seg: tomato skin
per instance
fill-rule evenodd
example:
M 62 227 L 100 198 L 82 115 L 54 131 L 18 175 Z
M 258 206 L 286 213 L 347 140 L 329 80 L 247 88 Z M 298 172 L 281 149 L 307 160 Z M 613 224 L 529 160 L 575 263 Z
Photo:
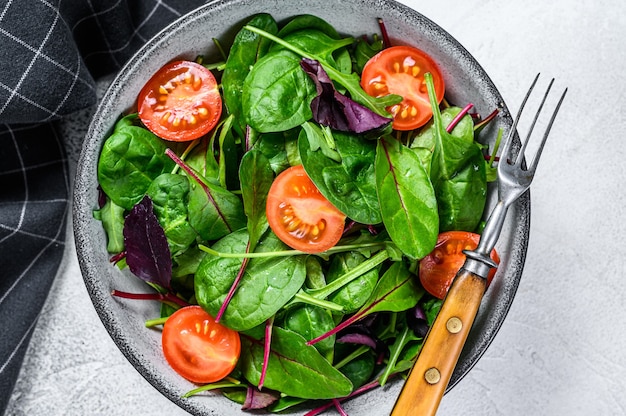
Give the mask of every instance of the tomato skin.
M 460 231 L 449 231 L 440 234 L 435 247 L 431 253 L 420 261 L 419 268 L 419 275 L 420 281 L 425 290 L 432 295 L 440 299 L 445 297 L 451 285 L 454 278 L 459 270 L 463 265 L 466 257 L 462 250 L 474 250 L 478 245 L 480 235 L 475 233 Z M 500 259 L 498 254 L 494 248 L 490 254 L 491 259 L 499 265 Z M 492 268 L 488 274 L 487 285 L 488 286 L 496 273 L 496 269 Z
M 427 86 L 424 81 L 424 74 L 429 72 L 432 74 L 438 104 L 443 99 L 445 88 L 443 76 L 435 61 L 422 50 L 409 46 L 394 46 L 384 49 L 373 57 L 365 64 L 361 77 L 361 85 L 368 94 L 374 97 L 379 97 L 391 94 L 396 94 L 403 97 L 402 102 L 386 109 L 394 116 L 393 129 L 403 131 L 413 130 L 426 124 L 432 116 L 432 112 L 428 96 Z
M 320 253 L 336 245 L 342 236 L 344 228 L 346 216 L 327 200 L 320 192 L 308 176 L 301 164 L 289 168 L 279 174 L 274 181 L 269 191 L 266 206 L 266 212 L 270 228 L 283 242 L 294 249 L 309 253 Z
M 193 305 L 179 309 L 168 318 L 164 325 L 162 335 L 162 346 L 165 358 L 172 368 L 183 377 L 192 382 L 203 384 L 218 381 L 230 374 L 236 365 L 241 351 L 241 344 L 239 334 L 235 331 L 215 322 L 214 318 L 199 306 Z
M 148 129 L 161 138 L 172 141 L 187 141 L 196 139 L 208 133 L 219 121 L 222 111 L 222 101 L 217 82 L 211 71 L 198 63 L 187 61 L 175 61 L 167 64 L 154 74 L 142 89 L 138 97 L 138 114 L 141 120 Z

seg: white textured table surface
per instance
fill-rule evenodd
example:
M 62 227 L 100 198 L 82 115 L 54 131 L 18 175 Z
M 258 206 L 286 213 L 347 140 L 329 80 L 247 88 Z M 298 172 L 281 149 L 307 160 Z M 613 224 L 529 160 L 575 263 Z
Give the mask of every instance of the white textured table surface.
M 623 0 L 506 2 L 487 0 L 436 2 L 403 1 L 443 27 L 471 52 L 490 75 L 512 111 L 516 111 L 529 82 L 537 71 L 556 79 L 560 90 L 567 84 L 571 90 L 545 150 L 532 193 L 532 213 L 530 245 L 523 277 L 508 317 L 490 348 L 472 371 L 443 399 L 439 415 L 626 415 L 626 341 L 621 333 L 626 319 L 626 291 L 623 275 L 626 259 L 623 182 L 626 156 L 626 53 L 623 45 L 626 38 L 626 4 Z M 186 413 L 160 395 L 130 365 L 111 341 L 89 301 L 78 266 L 69 227 L 66 257 L 35 332 L 7 415 L 182 415 Z M 72 117 L 65 125 L 72 163 L 76 160 L 79 142 L 87 127 L 89 110 Z

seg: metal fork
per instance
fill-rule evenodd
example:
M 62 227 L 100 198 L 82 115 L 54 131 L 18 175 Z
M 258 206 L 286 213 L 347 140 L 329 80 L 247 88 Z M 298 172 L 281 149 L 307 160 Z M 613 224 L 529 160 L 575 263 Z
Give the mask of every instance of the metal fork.
M 481 300 L 486 288 L 486 279 L 491 268 L 498 267 L 489 256 L 500 235 L 508 209 L 518 198 L 528 190 L 534 177 L 541 154 L 554 121 L 566 94 L 567 88 L 563 91 L 548 122 L 543 136 L 533 159 L 527 169 L 524 164 L 526 148 L 554 81 L 550 81 L 533 119 L 526 137 L 517 155 L 513 155 L 513 141 L 518 123 L 527 101 L 539 77 L 539 73 L 533 81 L 522 103 L 503 147 L 498 164 L 498 201 L 489 217 L 476 250 L 465 250 L 466 260 L 453 281 L 439 313 L 429 332 L 415 364 L 400 394 L 392 412 L 392 416 L 419 416 L 434 415 L 444 394 L 477 313 Z

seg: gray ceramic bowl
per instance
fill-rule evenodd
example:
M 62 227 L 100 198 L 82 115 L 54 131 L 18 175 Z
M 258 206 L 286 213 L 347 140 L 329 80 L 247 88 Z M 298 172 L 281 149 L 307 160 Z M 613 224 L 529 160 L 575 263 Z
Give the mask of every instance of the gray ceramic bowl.
M 111 84 L 90 125 L 78 166 L 74 202 L 74 229 L 79 260 L 85 283 L 96 310 L 115 343 L 136 369 L 163 394 L 184 409 L 195 415 L 243 415 L 240 406 L 215 393 L 181 400 L 181 395 L 195 387 L 171 370 L 162 356 L 159 331 L 144 328 L 144 321 L 157 316 L 159 305 L 155 302 L 121 301 L 110 296 L 111 290 L 141 291 L 146 287 L 140 280 L 126 276 L 109 263 L 104 233 L 100 223 L 93 218 L 92 212 L 97 206 L 97 189 L 96 168 L 99 153 L 104 140 L 120 115 L 132 106 L 141 87 L 158 68 L 175 57 L 192 59 L 198 54 L 216 53 L 212 39 L 217 38 L 227 45 L 240 25 L 253 13 L 268 12 L 278 20 L 302 13 L 315 14 L 325 19 L 346 35 L 356 35 L 379 33 L 377 18 L 382 18 L 394 42 L 414 44 L 433 56 L 443 70 L 446 83 L 448 100 L 461 105 L 471 101 L 481 113 L 486 114 L 497 107 L 504 109 L 497 121 L 490 126 L 490 138 L 502 126 L 507 132 L 511 122 L 506 106 L 491 80 L 469 53 L 445 31 L 419 13 L 391 0 L 345 0 L 338 2 L 319 0 L 217 0 L 178 20 L 151 40 L 130 60 Z M 469 371 L 485 351 L 499 329 L 513 300 L 522 272 L 528 240 L 530 199 L 527 193 L 511 209 L 497 248 L 502 258 L 501 266 L 483 301 L 473 328 L 451 381 L 450 389 Z M 402 384 L 397 381 L 346 403 L 348 414 L 373 416 L 389 414 Z M 489 205 L 493 205 L 495 196 L 491 189 Z M 302 414 L 304 409 L 298 409 L 292 414 Z

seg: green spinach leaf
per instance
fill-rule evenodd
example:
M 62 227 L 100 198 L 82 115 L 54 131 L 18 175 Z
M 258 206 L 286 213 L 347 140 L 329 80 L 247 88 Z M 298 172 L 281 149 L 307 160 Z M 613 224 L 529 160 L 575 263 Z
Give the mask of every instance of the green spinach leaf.
M 376 142 L 363 140 L 360 136 L 352 134 L 339 132 L 333 132 L 335 150 L 340 154 L 340 163 L 325 156 L 323 151 L 317 151 L 311 144 L 311 135 L 301 135 L 298 144 L 302 163 L 308 175 L 323 195 L 341 211 L 354 221 L 365 224 L 377 224 L 382 221 L 381 210 L 377 193 L 375 168 L 376 152 Z
M 250 259 L 248 265 L 233 297 L 221 320 L 223 324 L 237 331 L 244 331 L 260 325 L 279 310 L 300 290 L 306 278 L 305 255 L 280 257 L 270 256 Z M 195 289 L 198 303 L 210 313 L 216 315 L 220 309 L 240 269 L 242 262 L 242 258 L 226 258 L 207 255 L 198 268 L 195 279 Z M 212 248 L 220 252 L 231 253 L 244 253 L 249 240 L 247 230 L 243 229 L 230 234 L 215 243 Z M 288 249 L 273 233 L 268 233 L 258 244 L 256 252 L 270 252 Z
M 163 173 L 171 171 L 174 167 L 174 162 L 165 155 L 166 146 L 162 140 L 148 130 L 134 124 L 138 118 L 137 114 L 131 114 L 118 121 L 112 134 L 106 139 L 99 157 L 97 172 L 98 181 L 102 189 L 113 202 L 127 210 L 132 209 L 137 203 L 141 201 L 152 180 Z
M 94 218 L 101 221 L 107 237 L 107 251 L 110 253 L 121 253 L 124 249 L 124 238 L 123 233 L 125 209 L 116 204 L 109 198 L 107 198 L 105 205 L 98 210 L 94 211 Z
M 222 76 L 222 87 L 224 103 L 228 113 L 233 115 L 237 121 L 235 127 L 240 137 L 244 137 L 246 123 L 242 116 L 242 105 L 241 100 L 243 89 L 244 81 L 248 75 L 252 66 L 257 62 L 259 58 L 265 54 L 271 45 L 271 41 L 253 32 L 243 29 L 237 34 L 230 49 L 226 62 Z M 278 29 L 276 22 L 272 16 L 266 13 L 262 13 L 255 16 L 249 21 L 248 25 L 261 28 L 270 33 L 276 33 Z
M 257 243 L 268 228 L 266 212 L 266 202 L 268 193 L 274 178 L 273 172 L 267 159 L 262 152 L 253 148 L 244 154 L 241 160 L 239 171 L 239 179 L 241 184 L 241 188 L 245 213 L 247 218 L 247 227 L 250 238 L 250 244 L 249 251 L 254 251 Z
M 272 343 L 264 386 L 287 395 L 311 399 L 328 399 L 346 396 L 352 392 L 353 386 L 349 379 L 331 365 L 314 347 L 306 345 L 306 340 L 299 334 L 276 326 L 272 338 Z M 241 367 L 244 375 L 252 384 L 257 384 L 260 378 L 263 360 L 264 347 L 263 342 L 247 337 L 242 337 L 242 346 Z
M 212 241 L 220 238 L 234 231 L 246 226 L 246 220 L 241 199 L 236 195 L 220 186 L 209 181 L 205 181 L 198 177 L 201 182 L 190 181 L 190 186 L 188 210 L 191 225 L 202 238 L 206 241 Z
M 332 314 L 329 310 L 313 305 L 305 304 L 289 309 L 286 313 L 284 320 L 284 328 L 300 334 L 308 341 L 332 329 L 335 325 Z M 326 339 L 314 345 L 318 350 L 329 362 L 333 362 L 333 356 L 335 336 Z
M 282 50 L 272 53 L 268 53 L 256 63 L 245 81 L 242 96 L 243 115 L 247 124 L 259 132 L 273 132 L 287 130 L 300 125 L 312 117 L 310 103 L 317 93 L 312 81 L 300 67 L 300 57 L 291 51 Z
M 425 170 L 416 154 L 396 140 L 389 138 L 383 138 L 378 143 L 376 158 L 376 180 L 383 222 L 393 242 L 409 259 L 419 259 L 430 253 L 436 244 L 439 228 L 439 220 L 437 202 L 434 189 Z
M 187 207 L 189 188 L 189 182 L 186 176 L 176 174 L 164 173 L 153 180 L 146 193 L 152 199 L 154 212 L 164 230 L 172 255 L 175 255 L 185 250 L 196 240 L 197 234 L 189 222 L 188 218 Z
M 359 276 L 358 278 L 350 282 L 339 290 L 328 297 L 328 300 L 343 306 L 346 313 L 351 313 L 355 312 L 364 305 L 371 295 L 378 281 L 378 274 L 379 266 Z M 339 253 L 332 257 L 327 275 L 327 279 L 329 283 L 335 280 L 365 261 L 366 257 L 358 252 L 350 251 L 352 252 Z

